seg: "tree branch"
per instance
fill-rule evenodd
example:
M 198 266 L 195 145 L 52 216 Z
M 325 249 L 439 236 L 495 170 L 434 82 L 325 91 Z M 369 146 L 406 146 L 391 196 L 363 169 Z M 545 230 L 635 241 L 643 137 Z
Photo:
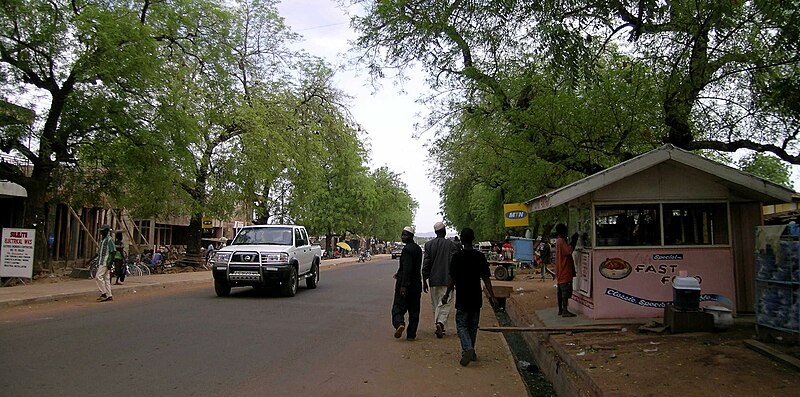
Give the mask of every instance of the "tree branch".
M 781 159 L 795 165 L 800 165 L 800 155 L 792 155 L 783 148 L 773 144 L 764 144 L 749 140 L 739 140 L 728 142 L 724 142 L 712 140 L 696 140 L 689 144 L 686 150 L 701 150 L 705 149 L 714 150 L 725 152 L 734 152 L 740 149 L 749 149 L 758 152 L 769 152 L 774 154 Z

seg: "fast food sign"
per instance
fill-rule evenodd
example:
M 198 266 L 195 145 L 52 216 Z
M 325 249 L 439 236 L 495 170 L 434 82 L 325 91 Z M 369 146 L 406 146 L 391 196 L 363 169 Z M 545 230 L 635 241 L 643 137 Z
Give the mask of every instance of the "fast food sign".
M 715 247 L 711 248 L 700 247 L 660 248 L 656 251 L 649 248 L 627 249 L 592 249 L 591 269 L 579 268 L 578 276 L 589 280 L 591 293 L 582 295 L 582 299 L 575 301 L 592 312 L 591 318 L 655 317 L 662 315 L 665 305 L 673 300 L 673 281 L 682 271 L 686 271 L 689 276 L 697 278 L 701 286 L 700 301 L 725 306 L 735 311 L 735 289 L 731 250 L 727 247 Z M 579 285 L 585 290 L 585 285 Z

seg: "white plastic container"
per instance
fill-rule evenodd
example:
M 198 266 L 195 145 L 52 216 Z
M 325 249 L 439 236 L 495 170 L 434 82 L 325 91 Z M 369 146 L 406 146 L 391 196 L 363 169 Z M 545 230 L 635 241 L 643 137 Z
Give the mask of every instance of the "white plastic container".
M 714 325 L 716 329 L 721 330 L 727 330 L 732 326 L 734 321 L 731 310 L 727 308 L 720 306 L 708 306 L 703 308 L 703 311 L 710 313 L 714 316 Z
M 673 304 L 676 310 L 687 311 L 695 311 L 699 310 L 700 294 L 701 288 L 698 280 L 693 277 L 676 277 L 673 281 Z

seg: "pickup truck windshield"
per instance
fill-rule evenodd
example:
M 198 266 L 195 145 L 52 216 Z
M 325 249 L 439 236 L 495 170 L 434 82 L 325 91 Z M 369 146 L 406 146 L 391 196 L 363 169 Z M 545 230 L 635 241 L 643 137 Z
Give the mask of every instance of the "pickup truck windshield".
M 240 231 L 232 243 L 234 245 L 292 245 L 293 241 L 292 237 L 293 233 L 292 228 L 288 227 L 264 227 L 262 228 L 246 228 Z

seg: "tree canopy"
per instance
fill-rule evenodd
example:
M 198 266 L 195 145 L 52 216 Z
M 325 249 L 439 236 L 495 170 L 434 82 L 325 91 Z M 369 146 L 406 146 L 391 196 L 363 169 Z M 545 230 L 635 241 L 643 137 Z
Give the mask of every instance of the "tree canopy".
M 465 209 L 473 196 L 483 191 L 481 202 L 495 206 L 486 210 L 498 214 L 492 227 L 481 229 L 494 236 L 503 227 L 498 204 L 533 197 L 552 187 L 595 172 L 668 142 L 689 150 L 768 152 L 787 163 L 800 165 L 796 82 L 799 63 L 797 2 L 740 1 L 728 2 L 662 1 L 558 1 L 385 0 L 360 2 L 365 12 L 353 20 L 360 34 L 357 40 L 358 57 L 376 77 L 388 68 L 401 69 L 421 65 L 435 94 L 427 99 L 432 105 L 425 127 L 439 131 L 431 155 L 440 161 L 435 173 L 442 187 L 444 211 L 458 225 L 473 216 Z
M 377 185 L 382 183 L 398 196 L 397 209 L 388 216 L 409 222 L 415 208 L 403 184 L 384 183 L 386 172 L 371 173 L 366 166 L 367 154 L 362 143 L 366 135 L 349 116 L 346 95 L 332 87 L 332 70 L 321 60 L 289 47 L 297 37 L 285 24 L 275 7 L 277 0 L 137 2 L 116 1 L 10 0 L 0 5 L 0 98 L 13 109 L 32 108 L 38 116 L 32 122 L 25 112 L 0 125 L 0 149 L 30 163 L 31 174 L 19 167 L 0 167 L 0 177 L 25 186 L 29 199 L 23 227 L 36 227 L 40 240 L 48 230 L 48 208 L 57 202 L 124 207 L 138 217 L 178 214 L 191 215 L 188 251 L 200 249 L 200 220 L 205 216 L 224 218 L 235 212 L 256 212 L 263 222 L 308 221 L 310 233 L 364 233 L 381 228 L 386 221 L 370 212 L 380 209 Z

